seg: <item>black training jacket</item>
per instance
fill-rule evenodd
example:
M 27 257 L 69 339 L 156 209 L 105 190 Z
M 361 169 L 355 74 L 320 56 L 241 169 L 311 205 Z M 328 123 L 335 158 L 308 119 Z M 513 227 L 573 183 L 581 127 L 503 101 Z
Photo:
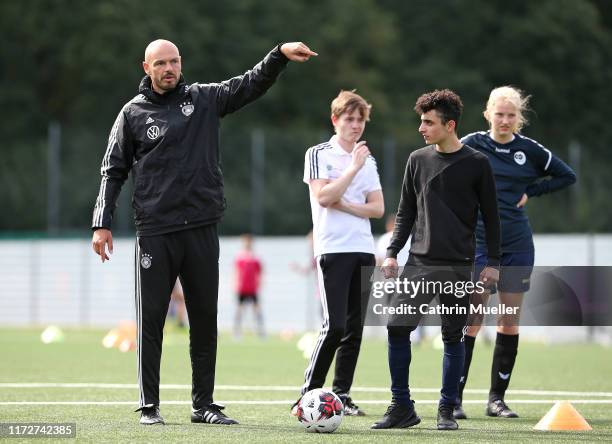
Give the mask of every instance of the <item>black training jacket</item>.
M 219 163 L 219 125 L 222 117 L 237 110 L 260 97 L 270 88 L 289 60 L 280 52 L 280 44 L 252 69 L 241 75 L 220 83 L 187 85 L 182 77 L 174 90 L 161 96 L 151 89 L 151 79 L 146 75 L 141 82 L 138 94 L 122 108 L 111 130 L 101 169 L 102 180 L 93 215 L 92 229 L 111 228 L 113 216 L 120 190 L 131 170 L 134 183 L 133 205 L 136 229 L 139 236 L 157 235 L 214 223 L 220 220 L 225 208 L 222 172 Z

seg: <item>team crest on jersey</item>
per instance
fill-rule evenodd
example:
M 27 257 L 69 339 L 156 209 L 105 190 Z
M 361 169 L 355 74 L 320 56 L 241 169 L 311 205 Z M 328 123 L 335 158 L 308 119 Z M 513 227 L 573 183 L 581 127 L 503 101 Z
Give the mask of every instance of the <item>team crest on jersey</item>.
M 190 102 L 185 102 L 181 104 L 181 110 L 184 115 L 188 117 L 193 113 L 194 109 L 194 105 Z
M 514 155 L 514 161 L 519 165 L 524 165 L 526 161 L 526 157 L 525 153 L 521 151 L 517 151 Z
M 147 134 L 148 138 L 152 140 L 156 140 L 158 138 L 160 134 L 160 130 L 158 126 L 157 125 L 153 125 L 147 129 Z
M 142 268 L 147 269 L 148 269 L 151 267 L 152 263 L 152 256 L 146 253 L 143 253 L 140 261 Z

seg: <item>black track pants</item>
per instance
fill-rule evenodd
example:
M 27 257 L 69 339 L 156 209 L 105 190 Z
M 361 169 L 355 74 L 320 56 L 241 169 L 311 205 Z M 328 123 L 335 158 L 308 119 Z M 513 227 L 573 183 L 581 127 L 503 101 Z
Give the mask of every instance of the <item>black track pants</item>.
M 323 322 L 316 345 L 305 373 L 305 380 L 302 390 L 302 394 L 312 389 L 322 387 L 335 354 L 336 364 L 332 390 L 339 395 L 347 395 L 352 384 L 361 344 L 364 318 L 365 303 L 369 293 L 369 276 L 362 275 L 362 267 L 375 265 L 375 259 L 372 254 L 360 253 L 333 253 L 321 255 L 317 260 L 317 264 L 321 302 L 323 307 Z
M 136 270 L 135 283 L 137 334 L 137 356 L 138 378 L 140 392 L 139 407 L 159 405 L 160 366 L 164 326 L 170 299 L 170 295 L 176 279 L 179 275 L 183 287 L 190 328 L 190 351 L 192 370 L 192 406 L 197 409 L 213 401 L 217 339 L 217 309 L 219 274 L 219 243 L 216 224 L 155 236 L 136 238 Z

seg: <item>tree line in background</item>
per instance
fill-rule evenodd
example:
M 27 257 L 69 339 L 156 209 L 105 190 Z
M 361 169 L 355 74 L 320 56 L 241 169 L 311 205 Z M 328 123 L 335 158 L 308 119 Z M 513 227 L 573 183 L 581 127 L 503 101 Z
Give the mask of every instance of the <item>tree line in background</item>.
M 0 165 L 0 230 L 6 232 L 46 232 L 48 225 L 48 128 L 55 121 L 61 129 L 59 168 L 59 234 L 89 234 L 90 216 L 99 185 L 99 168 L 111 125 L 123 104 L 137 94 L 144 48 L 154 38 L 166 38 L 178 44 L 183 58 L 183 72 L 188 83 L 219 81 L 241 73 L 255 64 L 278 42 L 302 40 L 321 55 L 305 65 L 290 65 L 276 84 L 262 99 L 224 120 L 221 130 L 222 154 L 228 209 L 220 230 L 225 234 L 236 234 L 258 228 L 265 235 L 306 233 L 311 226 L 307 190 L 302 180 L 305 149 L 330 137 L 329 103 L 341 89 L 355 89 L 374 105 L 365 136 L 376 158 L 383 181 L 388 213 L 396 209 L 405 161 L 411 151 L 423 146 L 413 105 L 420 93 L 437 88 L 451 88 L 461 95 L 466 109 L 459 130 L 460 135 L 487 128 L 481 113 L 491 88 L 506 84 L 516 85 L 532 96 L 529 124 L 523 133 L 538 140 L 578 170 L 578 184 L 572 189 L 530 201 L 527 207 L 535 232 L 606 232 L 612 227 L 612 209 L 608 194 L 612 184 L 612 152 L 606 142 L 612 138 L 612 127 L 605 122 L 612 93 L 612 15 L 604 0 L 553 0 L 508 2 L 499 0 L 449 0 L 433 3 L 386 0 L 340 0 L 332 2 L 279 1 L 184 1 L 169 7 L 167 2 L 151 0 L 144 5 L 126 0 L 75 1 L 65 0 L 25 0 L 0 4 L 0 20 L 4 38 L 0 52 L 2 85 L 0 129 L 4 140 Z M 129 194 L 131 185 L 126 184 L 117 214 L 116 230 L 126 233 L 132 230 Z M 265 157 L 264 165 L 254 166 L 253 151 Z M 382 232 L 382 221 L 374 225 Z

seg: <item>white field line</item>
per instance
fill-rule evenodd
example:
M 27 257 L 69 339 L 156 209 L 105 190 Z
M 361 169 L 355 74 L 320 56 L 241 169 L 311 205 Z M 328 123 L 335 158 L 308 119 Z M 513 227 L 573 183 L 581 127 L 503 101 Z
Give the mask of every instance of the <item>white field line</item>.
M 0 401 L 0 406 L 9 406 L 68 405 L 81 406 L 85 405 L 108 406 L 117 406 L 128 405 L 135 406 L 139 403 L 135 401 Z M 280 405 L 289 406 L 295 401 L 292 399 L 288 400 L 276 400 L 220 401 L 220 403 L 234 405 Z M 543 400 L 523 399 L 513 399 L 508 401 L 514 404 L 553 404 L 559 400 L 552 399 Z M 568 401 L 573 404 L 612 404 L 612 400 L 594 400 L 574 399 Z M 378 404 L 387 405 L 389 400 L 363 400 L 359 399 L 359 404 Z M 191 405 L 191 401 L 162 401 L 160 405 Z M 417 400 L 418 404 L 428 404 L 437 405 L 439 400 Z M 480 404 L 484 405 L 485 401 L 481 400 L 463 400 L 463 404 Z
M 5 388 L 86 388 L 109 389 L 138 389 L 138 384 L 100 383 L 0 383 L 0 389 Z M 612 397 L 612 392 L 567 391 L 526 390 L 522 389 L 508 389 L 507 393 L 513 395 L 548 396 L 602 397 Z M 214 390 L 221 391 L 262 391 L 291 392 L 300 391 L 301 387 L 297 386 L 260 386 L 238 385 L 216 385 Z M 390 393 L 389 387 L 354 387 L 350 391 L 362 393 Z M 159 389 L 166 390 L 191 390 L 191 385 L 183 384 L 161 384 Z M 439 393 L 440 388 L 411 388 L 411 393 Z M 485 389 L 465 389 L 463 393 L 470 394 L 488 394 L 489 391 Z

